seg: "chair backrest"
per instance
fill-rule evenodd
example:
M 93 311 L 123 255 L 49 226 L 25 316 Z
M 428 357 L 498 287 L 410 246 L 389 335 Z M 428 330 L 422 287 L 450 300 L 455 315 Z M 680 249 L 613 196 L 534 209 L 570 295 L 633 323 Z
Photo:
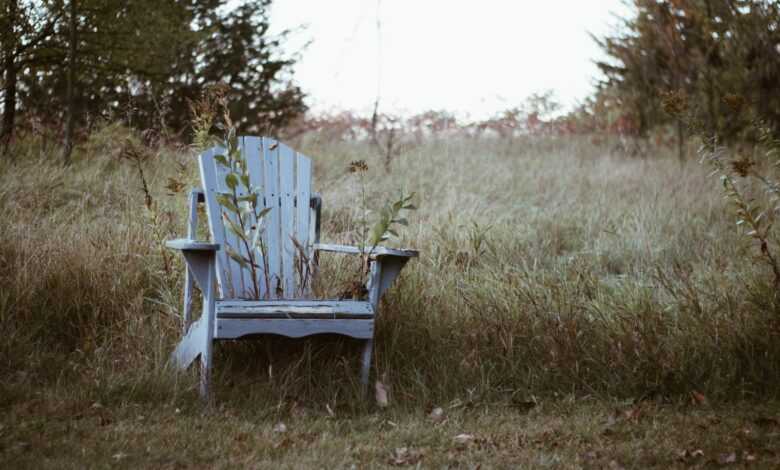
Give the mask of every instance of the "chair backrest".
M 238 138 L 238 146 L 244 156 L 249 172 L 249 184 L 258 194 L 258 205 L 270 209 L 264 217 L 262 238 L 267 256 L 263 259 L 259 250 L 255 250 L 257 275 L 254 279 L 250 268 L 231 257 L 227 248 L 246 257 L 248 246 L 226 226 L 226 219 L 236 222 L 237 216 L 220 205 L 217 195 L 231 193 L 224 178 L 231 170 L 214 158 L 225 153 L 223 147 L 214 147 L 201 154 L 199 161 L 209 229 L 213 241 L 222 245 L 217 254 L 217 274 L 220 298 L 245 299 L 257 298 L 255 287 L 259 288 L 259 299 L 293 299 L 306 297 L 309 291 L 309 274 L 311 254 L 311 245 L 314 241 L 314 215 L 310 206 L 312 165 L 309 158 L 296 152 L 284 144 L 271 138 L 246 136 Z M 241 195 L 249 193 L 247 188 L 240 180 L 236 191 Z M 246 223 L 257 224 L 252 215 Z

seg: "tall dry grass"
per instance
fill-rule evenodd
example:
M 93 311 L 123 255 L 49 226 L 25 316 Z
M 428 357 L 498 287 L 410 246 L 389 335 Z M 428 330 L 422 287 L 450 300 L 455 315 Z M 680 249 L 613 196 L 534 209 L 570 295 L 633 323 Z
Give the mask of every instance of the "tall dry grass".
M 776 396 L 780 375 L 780 310 L 769 270 L 752 258 L 753 249 L 736 228 L 717 183 L 695 160 L 683 165 L 662 151 L 644 160 L 609 155 L 607 143 L 598 146 L 584 139 L 431 139 L 399 156 L 387 174 L 367 143 L 322 141 L 310 134 L 293 143 L 315 161 L 315 188 L 324 196 L 323 241 L 354 242 L 359 230 L 358 186 L 346 169 L 350 160 L 365 159 L 369 165 L 369 205 L 377 208 L 398 189 L 418 193 L 418 209 L 397 244 L 422 250 L 383 302 L 377 328 L 375 372 L 390 388 L 392 403 L 416 405 L 454 400 L 526 400 L 533 395 L 584 395 L 678 399 L 696 391 L 714 399 Z M 115 128 L 77 156 L 74 166 L 64 170 L 33 149 L 14 166 L 3 166 L 0 177 L 0 374 L 7 401 L 42 387 L 103 401 L 176 400 L 194 395 L 191 377 L 180 381 L 165 366 L 178 334 L 182 261 L 169 269 L 160 249 L 161 237 L 184 234 L 185 195 L 168 195 L 169 177 L 196 183 L 195 157 L 183 151 L 157 150 L 142 165 L 157 212 L 148 213 L 136 168 L 121 159 L 110 135 L 125 132 Z M 270 337 L 263 341 L 222 344 L 217 350 L 216 387 L 221 400 L 249 401 L 264 410 L 312 400 L 344 405 L 355 399 L 358 344 L 337 337 L 294 342 Z M 356 261 L 329 254 L 322 269 L 335 294 Z

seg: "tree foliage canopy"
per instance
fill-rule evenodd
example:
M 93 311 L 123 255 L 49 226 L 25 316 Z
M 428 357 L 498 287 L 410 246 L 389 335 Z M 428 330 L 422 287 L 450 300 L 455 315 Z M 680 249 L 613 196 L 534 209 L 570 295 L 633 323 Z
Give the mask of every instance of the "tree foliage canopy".
M 181 135 L 188 127 L 188 103 L 210 85 L 225 83 L 231 87 L 234 116 L 242 131 L 273 131 L 304 112 L 303 93 L 293 80 L 294 56 L 285 56 L 280 49 L 288 33 L 270 36 L 268 11 L 272 0 L 248 1 L 238 5 L 221 0 L 0 0 L 0 35 L 3 57 L 2 100 L 10 103 L 3 110 L 36 117 L 56 127 L 61 125 L 71 102 L 66 91 L 69 66 L 74 68 L 73 105 L 79 126 L 88 126 L 98 118 L 121 119 L 136 127 L 161 129 Z M 72 65 L 69 52 L 73 53 Z
M 623 21 L 614 34 L 596 40 L 609 58 L 597 64 L 607 78 L 600 84 L 597 99 L 608 102 L 610 108 L 618 115 L 630 117 L 638 134 L 645 135 L 651 128 L 672 122 L 673 118 L 662 110 L 661 99 L 664 94 L 672 92 L 684 97 L 688 106 L 695 111 L 709 131 L 733 140 L 745 138 L 745 123 L 736 118 L 733 108 L 736 99 L 744 104 L 753 116 L 770 124 L 776 131 L 780 131 L 780 3 L 770 0 L 633 0 L 634 16 Z

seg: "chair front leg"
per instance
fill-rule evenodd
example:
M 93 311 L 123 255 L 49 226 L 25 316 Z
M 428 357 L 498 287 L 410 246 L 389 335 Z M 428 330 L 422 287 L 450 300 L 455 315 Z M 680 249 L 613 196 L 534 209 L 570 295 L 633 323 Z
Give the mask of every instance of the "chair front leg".
M 183 301 L 182 320 L 183 334 L 187 333 L 192 322 L 191 315 L 193 299 L 192 300 L 195 283 L 192 272 L 188 266 L 185 266 L 185 275 L 184 284 Z
M 211 403 L 210 386 L 212 369 L 215 320 L 216 280 L 216 260 L 213 255 L 209 260 L 207 288 L 203 292 L 203 314 L 206 321 L 206 333 L 200 359 L 201 372 L 200 379 L 200 394 L 202 399 L 208 403 Z
M 203 296 L 203 308 L 201 317 L 197 323 L 197 332 L 189 333 L 188 336 L 192 335 L 190 339 L 186 337 L 184 341 L 191 341 L 188 347 L 193 353 L 189 354 L 182 363 L 186 365 L 190 359 L 196 354 L 200 357 L 200 395 L 206 401 L 210 401 L 210 385 L 213 351 L 213 347 L 215 324 L 215 306 L 217 293 L 216 262 L 216 254 L 212 251 L 183 250 L 188 268 L 200 289 Z

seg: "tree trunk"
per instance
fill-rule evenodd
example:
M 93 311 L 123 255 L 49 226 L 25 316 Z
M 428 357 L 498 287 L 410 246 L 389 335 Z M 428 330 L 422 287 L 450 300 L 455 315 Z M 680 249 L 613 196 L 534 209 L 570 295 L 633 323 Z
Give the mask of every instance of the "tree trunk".
M 717 100 L 716 96 L 715 81 L 713 77 L 713 73 L 712 56 L 717 52 L 717 40 L 714 42 L 710 36 L 704 43 L 706 50 L 704 56 L 704 67 L 706 79 L 707 93 L 708 123 L 708 132 L 714 136 L 718 129 L 718 120 L 716 112 L 716 104 Z M 706 7 L 708 26 L 714 23 L 711 0 L 705 1 Z M 706 45 L 712 41 L 711 45 Z
M 2 130 L 0 130 L 0 154 L 6 155 L 13 135 L 15 119 L 17 81 L 17 68 L 15 62 L 16 42 L 13 29 L 17 13 L 17 0 L 8 0 L 7 7 L 7 29 L 4 34 L 5 38 L 3 48 L 3 64 L 5 83 Z
M 71 0 L 69 10 L 69 46 L 68 57 L 67 86 L 66 90 L 67 98 L 65 140 L 62 152 L 62 163 L 67 166 L 71 163 L 71 155 L 73 147 L 73 143 L 75 127 L 75 109 L 76 105 L 75 92 L 75 85 L 77 45 L 77 13 L 76 0 Z

